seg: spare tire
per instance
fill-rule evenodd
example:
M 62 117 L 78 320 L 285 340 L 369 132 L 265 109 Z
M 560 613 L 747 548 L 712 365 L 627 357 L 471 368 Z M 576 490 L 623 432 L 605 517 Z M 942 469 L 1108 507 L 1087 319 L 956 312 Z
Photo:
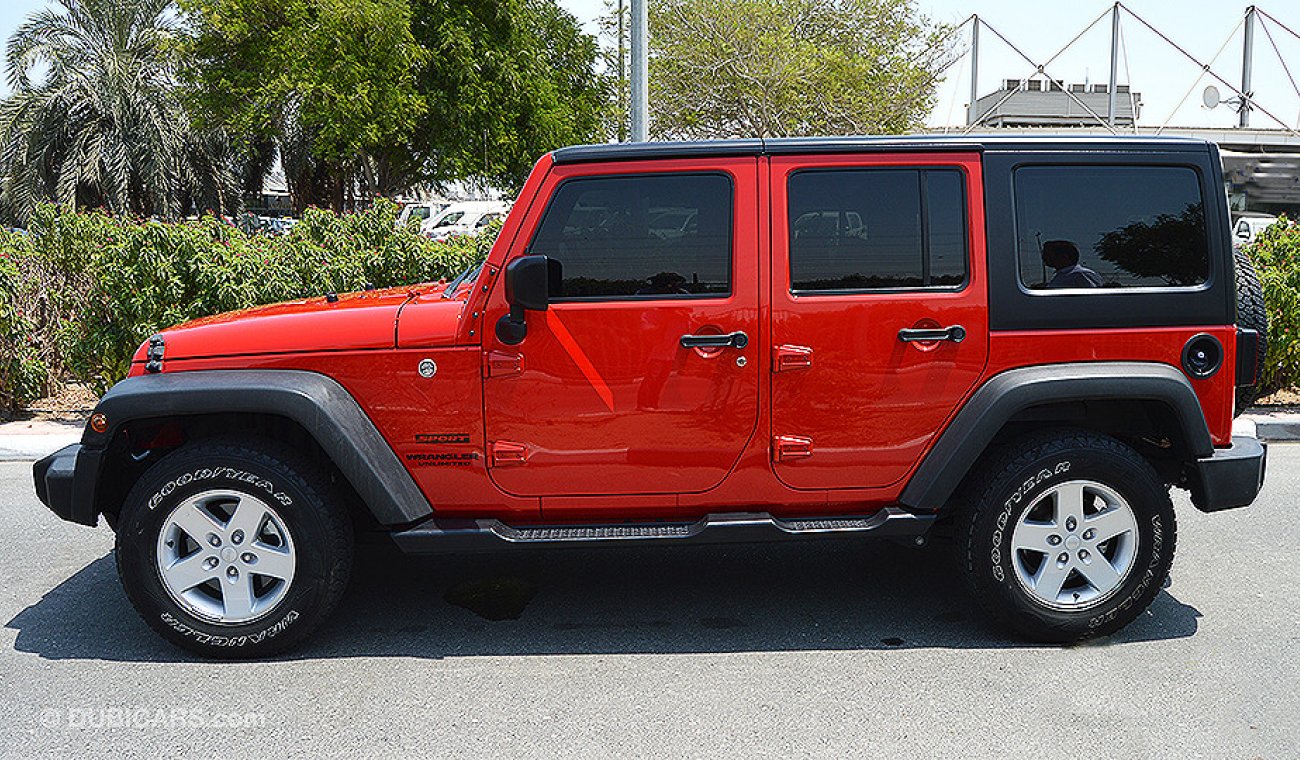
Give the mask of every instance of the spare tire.
M 1253 330 L 1258 334 L 1255 357 L 1257 372 L 1263 372 L 1268 342 L 1268 322 L 1262 288 L 1256 271 L 1247 252 L 1238 247 L 1234 252 L 1236 275 L 1237 326 Z M 1257 385 L 1237 387 L 1235 415 L 1239 415 L 1257 399 L 1262 389 L 1257 376 Z

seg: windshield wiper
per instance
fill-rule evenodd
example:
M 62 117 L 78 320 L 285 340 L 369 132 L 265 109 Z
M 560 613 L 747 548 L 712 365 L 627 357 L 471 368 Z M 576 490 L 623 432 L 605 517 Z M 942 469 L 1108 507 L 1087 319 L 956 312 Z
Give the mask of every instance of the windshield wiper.
M 476 274 L 482 266 L 481 262 L 480 264 L 473 264 L 468 267 L 450 283 L 449 283 L 441 296 L 445 299 L 453 298 L 459 286 L 473 273 Z

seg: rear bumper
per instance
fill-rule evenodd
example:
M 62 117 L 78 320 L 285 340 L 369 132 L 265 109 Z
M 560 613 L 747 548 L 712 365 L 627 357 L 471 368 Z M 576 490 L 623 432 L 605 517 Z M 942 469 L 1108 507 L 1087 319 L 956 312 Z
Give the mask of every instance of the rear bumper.
M 1230 446 L 1215 450 L 1212 456 L 1196 460 L 1196 470 L 1199 477 L 1199 488 L 1192 488 L 1193 504 L 1203 512 L 1211 512 L 1247 506 L 1253 502 L 1262 487 L 1266 469 L 1267 447 L 1253 436 L 1233 436 Z
M 98 469 L 98 452 L 88 450 L 79 444 L 72 444 L 36 462 L 33 467 L 36 493 L 41 502 L 63 520 L 90 526 L 97 525 L 97 514 L 94 503 L 94 474 Z

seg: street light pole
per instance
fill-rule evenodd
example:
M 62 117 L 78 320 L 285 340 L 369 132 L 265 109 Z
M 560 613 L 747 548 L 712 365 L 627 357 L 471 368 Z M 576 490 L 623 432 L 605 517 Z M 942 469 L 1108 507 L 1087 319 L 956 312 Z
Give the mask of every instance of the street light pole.
M 632 141 L 643 142 L 648 140 L 648 23 L 647 0 L 631 0 L 630 36 L 631 58 L 631 95 L 630 114 Z
M 626 142 L 628 137 L 627 130 L 628 119 L 627 92 L 628 82 L 626 72 L 627 65 L 626 56 L 626 0 L 618 0 L 618 21 L 617 25 L 618 43 L 618 62 L 617 66 L 618 78 L 618 102 L 620 117 L 618 131 L 618 142 Z
M 1116 122 L 1118 75 L 1119 47 L 1120 19 L 1120 4 L 1117 2 L 1112 9 L 1112 21 L 1110 63 L 1108 86 L 1107 124 L 1113 128 Z
M 977 101 L 979 97 L 978 86 L 979 56 L 979 34 L 980 20 L 978 15 L 972 15 L 971 20 L 972 27 L 970 57 L 971 57 L 970 90 L 968 109 L 967 124 L 972 125 L 976 123 L 978 115 Z
M 1239 128 L 1248 128 L 1252 96 L 1252 74 L 1254 30 L 1257 7 L 1253 5 L 1247 8 L 1244 24 L 1243 47 L 1242 80 L 1241 90 L 1242 94 L 1239 112 Z

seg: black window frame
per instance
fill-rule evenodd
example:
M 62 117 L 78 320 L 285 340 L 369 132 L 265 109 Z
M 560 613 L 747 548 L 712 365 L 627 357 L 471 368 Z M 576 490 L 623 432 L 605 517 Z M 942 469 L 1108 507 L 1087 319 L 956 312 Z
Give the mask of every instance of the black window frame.
M 1011 222 L 1016 287 L 1021 293 L 1034 297 L 1061 297 L 1112 296 L 1125 293 L 1140 294 L 1196 293 L 1213 289 L 1216 275 L 1214 236 L 1214 225 L 1211 218 L 1212 209 L 1205 192 L 1206 180 L 1202 167 L 1192 163 L 1124 161 L 1110 161 L 1068 162 L 1036 161 L 1018 163 L 1012 167 L 1009 175 Z M 1132 286 L 1089 288 L 1029 288 L 1024 282 L 1021 271 L 1021 253 L 1019 237 L 1020 211 L 1017 205 L 1018 199 L 1017 174 L 1023 169 L 1054 168 L 1073 168 L 1165 169 L 1190 169 L 1194 174 L 1203 214 L 1206 256 L 1206 279 L 1197 285 L 1185 286 Z
M 548 216 L 553 211 L 553 204 L 562 189 L 568 184 L 609 179 L 635 179 L 649 177 L 722 177 L 727 181 L 729 194 L 727 234 L 727 291 L 722 293 L 658 294 L 637 294 L 602 296 L 568 296 L 550 297 L 550 303 L 590 303 L 636 301 L 729 300 L 735 296 L 736 249 L 735 242 L 737 197 L 735 176 L 730 172 L 719 169 L 705 169 L 697 171 L 634 172 L 603 174 L 590 174 L 563 178 L 549 194 L 546 207 L 532 232 L 525 250 L 525 255 L 533 255 L 537 236 L 545 226 Z
M 966 167 L 958 164 L 869 164 L 801 168 L 789 173 L 786 179 L 785 209 L 787 284 L 789 294 L 796 297 L 902 293 L 959 293 L 969 287 L 971 282 L 972 256 L 970 213 L 970 178 Z M 923 271 L 930 268 L 930 232 L 926 175 L 928 171 L 957 172 L 960 178 L 963 277 L 960 284 L 902 287 L 817 289 L 798 289 L 794 288 L 793 231 L 790 207 L 790 183 L 796 176 L 807 173 L 857 173 L 875 171 L 896 171 L 901 170 L 917 171 L 919 176 L 921 223 L 922 262 Z

